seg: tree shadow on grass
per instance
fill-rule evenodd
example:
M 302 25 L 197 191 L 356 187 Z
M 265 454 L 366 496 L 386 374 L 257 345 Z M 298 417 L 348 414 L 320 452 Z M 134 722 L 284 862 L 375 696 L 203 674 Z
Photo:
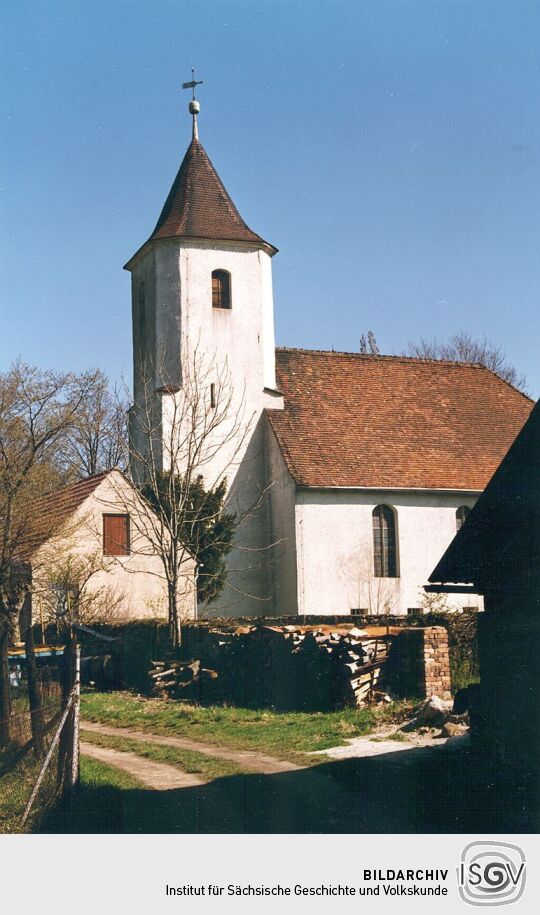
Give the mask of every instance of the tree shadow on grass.
M 202 833 L 528 833 L 537 831 L 536 777 L 511 767 L 497 768 L 466 750 L 454 751 L 413 749 L 374 757 L 325 763 L 309 769 L 270 775 L 244 775 L 220 778 L 200 787 L 165 791 L 81 787 L 69 810 L 66 804 L 51 812 L 42 825 L 41 832 L 98 833 Z

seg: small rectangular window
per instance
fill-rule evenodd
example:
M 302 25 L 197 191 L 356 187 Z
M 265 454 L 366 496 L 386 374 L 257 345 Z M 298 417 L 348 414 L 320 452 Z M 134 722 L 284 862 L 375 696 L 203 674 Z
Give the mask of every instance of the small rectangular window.
M 129 515 L 119 515 L 107 514 L 103 516 L 103 554 L 107 556 L 122 556 L 130 554 L 130 532 Z
M 216 406 L 216 395 L 215 384 L 211 382 L 210 389 L 210 402 L 211 408 L 215 408 Z

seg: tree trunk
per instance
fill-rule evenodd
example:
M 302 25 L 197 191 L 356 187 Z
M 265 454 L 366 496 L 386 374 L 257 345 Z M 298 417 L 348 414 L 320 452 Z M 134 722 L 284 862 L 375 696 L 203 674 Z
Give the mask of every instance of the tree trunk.
M 11 724 L 10 720 L 11 710 L 11 702 L 9 672 L 8 655 L 9 633 L 10 629 L 8 620 L 5 618 L 0 619 L 0 748 L 9 746 L 11 734 Z
M 168 587 L 169 628 L 171 642 L 174 649 L 178 648 L 181 644 L 181 632 L 180 623 L 178 618 L 177 595 L 177 584 L 175 580 L 174 583 L 169 582 Z
M 32 623 L 30 622 L 25 634 L 25 644 L 27 664 L 27 681 L 34 753 L 37 758 L 41 758 L 45 751 L 44 739 L 45 725 L 38 671 L 35 654 Z

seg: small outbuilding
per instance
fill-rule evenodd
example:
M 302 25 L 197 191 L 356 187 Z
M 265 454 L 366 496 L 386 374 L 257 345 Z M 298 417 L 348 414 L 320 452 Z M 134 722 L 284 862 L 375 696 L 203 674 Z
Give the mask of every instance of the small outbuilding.
M 25 546 L 25 560 L 31 570 L 33 622 L 48 622 L 61 612 L 66 601 L 76 599 L 81 622 L 101 622 L 148 618 L 166 618 L 168 610 L 168 591 L 162 562 L 150 533 L 157 520 L 131 483 L 119 470 L 114 469 L 70 484 L 40 500 L 37 507 L 35 528 L 29 532 Z M 186 552 L 178 592 L 179 619 L 193 618 L 196 608 L 195 563 L 191 555 Z
M 479 647 L 480 683 L 478 702 L 479 738 L 484 746 L 497 749 L 508 760 L 538 760 L 540 712 L 539 658 L 540 640 L 540 406 L 539 402 L 457 534 L 431 575 L 426 590 L 449 592 L 465 586 L 484 595 L 485 612 L 479 615 Z

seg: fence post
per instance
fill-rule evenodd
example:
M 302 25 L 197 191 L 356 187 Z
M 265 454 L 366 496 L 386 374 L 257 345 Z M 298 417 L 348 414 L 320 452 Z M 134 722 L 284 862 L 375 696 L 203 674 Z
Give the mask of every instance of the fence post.
M 69 781 L 69 788 L 72 789 L 79 783 L 79 747 L 80 725 L 80 667 L 81 649 L 79 644 L 76 648 L 74 692 L 73 695 L 72 712 L 73 716 L 72 739 L 71 767 Z
M 54 736 L 42 766 L 28 802 L 21 818 L 21 825 L 24 825 L 29 815 L 45 774 L 51 760 L 54 751 L 60 739 L 64 727 L 72 706 L 74 695 L 73 693 L 68 699 L 61 718 Z
M 74 767 L 73 753 L 75 742 L 79 740 L 77 735 L 78 725 L 78 717 L 72 704 L 70 715 L 67 719 L 60 741 L 58 760 L 58 790 L 60 794 L 67 794 L 77 781 L 78 759 L 76 764 L 77 768 L 74 775 Z M 78 657 L 79 647 L 72 632 L 66 636 L 63 659 L 62 693 L 63 701 L 67 702 L 68 697 L 75 694 L 78 676 Z

